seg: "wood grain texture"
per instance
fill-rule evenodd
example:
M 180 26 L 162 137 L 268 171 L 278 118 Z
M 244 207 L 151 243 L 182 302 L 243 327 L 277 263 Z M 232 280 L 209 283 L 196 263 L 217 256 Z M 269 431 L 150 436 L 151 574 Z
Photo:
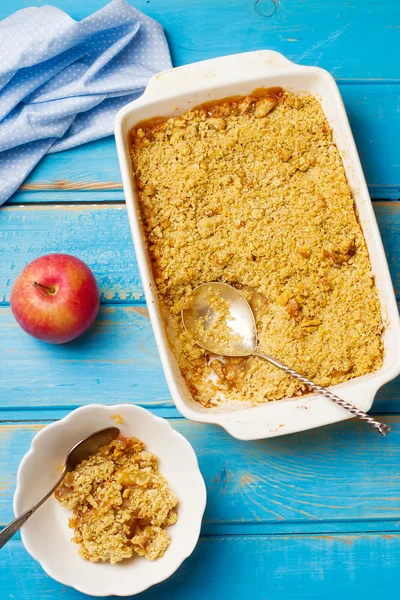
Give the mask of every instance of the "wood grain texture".
M 400 198 L 400 164 L 398 160 L 398 140 L 400 136 L 400 113 L 398 109 L 400 102 L 400 84 L 340 84 L 341 90 L 372 197 L 396 199 Z M 93 201 L 122 200 L 123 196 L 120 172 L 113 138 L 107 138 L 64 152 L 47 156 L 32 173 L 19 191 L 11 199 L 11 203 L 44 202 Z M 91 192 L 97 192 L 95 196 Z
M 117 305 L 101 307 L 98 318 L 86 334 L 69 344 L 52 346 L 34 339 L 23 332 L 14 319 L 8 307 L 0 308 L 0 333 L 2 341 L 0 348 L 0 363 L 3 367 L 0 382 L 0 397 L 4 400 L 0 405 L 0 417 L 15 408 L 22 408 L 27 405 L 32 408 L 53 407 L 72 409 L 82 405 L 96 403 L 111 404 L 121 402 L 132 402 L 148 407 L 169 408 L 173 406 L 163 372 L 149 319 L 142 314 L 142 307 Z M 400 411 L 400 377 L 380 389 L 373 410 L 395 412 Z
M 400 31 L 396 26 L 400 21 L 400 7 L 397 0 L 386 0 L 380 3 L 373 0 L 359 0 L 355 2 L 344 0 L 310 0 L 301 2 L 297 0 L 222 0 L 213 3 L 208 0 L 176 0 L 169 2 L 162 0 L 130 0 L 133 5 L 161 23 L 166 31 L 175 66 L 227 54 L 265 48 L 275 49 L 287 55 L 291 60 L 304 64 L 313 64 L 329 69 L 336 78 L 399 78 L 397 55 L 400 38 Z M 108 0 L 86 0 L 82 3 L 75 0 L 57 0 L 54 4 L 70 13 L 73 18 L 80 19 L 105 5 Z M 27 6 L 26 0 L 2 0 L 0 7 L 0 19 L 18 9 Z M 29 5 L 38 6 L 46 4 L 47 0 L 29 0 Z
M 0 209 L 0 306 L 8 305 L 12 285 L 19 273 L 28 262 L 43 254 L 53 252 L 64 252 L 76 255 L 88 264 L 96 276 L 101 292 L 101 300 L 104 304 L 129 303 L 144 303 L 144 297 L 133 246 L 125 204 L 85 205 L 54 205 L 43 207 L 29 206 L 25 207 L 7 206 Z M 398 243 L 400 227 L 400 204 L 389 202 L 375 202 L 374 207 L 383 239 L 395 287 L 400 291 L 400 248 Z
M 30 205 L 24 208 L 14 207 L 3 207 L 0 212 L 0 303 L 8 303 L 13 282 L 26 263 L 41 255 L 52 252 L 61 252 L 74 254 L 87 263 L 94 272 L 100 288 L 102 302 L 128 302 L 143 301 L 143 294 L 131 237 L 125 204 L 96 206 L 88 204 L 73 206 L 56 205 L 38 208 Z
M 377 596 L 395 597 L 400 583 L 398 560 L 400 549 L 400 491 L 399 487 L 400 417 L 387 414 L 400 412 L 400 379 L 381 390 L 372 411 L 385 411 L 383 419 L 392 425 L 392 434 L 383 440 L 362 424 L 352 421 L 278 439 L 247 443 L 232 439 L 220 428 L 190 423 L 179 418 L 169 396 L 145 308 L 125 208 L 119 203 L 123 197 L 114 141 L 110 138 L 45 158 L 0 215 L 0 527 L 11 518 L 11 501 L 18 463 L 44 419 L 48 422 L 65 415 L 71 408 L 87 403 L 136 402 L 172 419 L 173 425 L 191 441 L 198 455 L 209 496 L 202 537 L 194 553 L 170 580 L 139 596 L 144 599 L 242 600 L 338 600 L 368 600 Z M 400 166 L 398 158 L 400 83 L 398 61 L 400 6 L 397 0 L 330 0 L 170 0 L 128 0 L 164 25 L 175 66 L 230 53 L 266 48 L 275 49 L 296 62 L 324 67 L 337 77 L 373 198 L 400 200 Z M 8 305 L 12 282 L 25 264 L 42 253 L 57 251 L 76 253 L 92 267 L 101 287 L 103 307 L 95 325 L 84 337 L 67 346 L 51 347 L 29 338 L 15 324 Z M 86 596 L 53 582 L 25 551 L 18 537 L 0 551 L 0 598 L 18 600 L 83 600 Z M 399 206 L 382 201 L 375 208 L 396 288 L 400 291 Z M 52 0 L 78 20 L 104 5 L 108 0 Z M 28 5 L 43 6 L 49 0 L 1 0 L 0 18 Z
M 152 406 L 172 406 L 159 358 L 149 319 L 140 314 L 134 306 L 102 306 L 95 324 L 83 336 L 68 344 L 53 346 L 34 339 L 25 334 L 15 321 L 9 308 L 0 309 L 0 333 L 2 340 L 0 348 L 0 361 L 2 365 L 2 374 L 0 382 L 0 396 L 4 399 L 0 410 L 26 406 L 65 406 L 71 408 L 89 403 L 111 404 L 121 402 L 132 402 Z
M 289 600 L 336 600 L 341 597 L 353 600 L 372 600 L 375 596 L 394 598 L 400 583 L 400 573 L 398 567 L 398 558 L 400 551 L 400 535 L 383 532 L 382 534 L 293 536 L 246 536 L 202 537 L 192 555 L 169 580 L 137 596 L 141 600 L 159 600 L 163 598 L 170 600 L 203 600 L 207 598 L 214 600 Z M 19 540 L 13 540 L 4 548 L 5 560 L 0 561 L 0 596 L 5 599 L 32 600 L 81 600 L 88 597 L 51 580 L 34 560 L 27 554 Z
M 8 412 L 18 408 L 22 413 L 16 418 L 23 418 L 24 407 L 35 409 L 50 407 L 65 410 L 92 403 L 113 404 L 121 402 L 134 403 L 151 408 L 171 409 L 173 405 L 165 379 L 149 319 L 142 314 L 142 307 L 119 305 L 101 307 L 99 315 L 93 326 L 81 337 L 68 344 L 54 346 L 38 341 L 24 333 L 14 319 L 9 307 L 0 308 L 0 362 L 2 371 L 0 381 L 0 419 L 8 418 Z M 379 390 L 372 412 L 386 411 L 392 413 L 400 412 L 400 377 Z
M 307 532 L 316 528 L 321 532 L 347 531 L 351 525 L 352 530 L 362 532 L 367 529 L 367 521 L 380 521 L 380 528 L 395 530 L 399 527 L 400 497 L 400 481 L 398 475 L 398 465 L 400 461 L 400 417 L 384 415 L 383 419 L 391 424 L 392 432 L 384 440 L 363 424 L 355 421 L 342 423 L 281 438 L 251 442 L 244 442 L 234 439 L 219 427 L 196 424 L 183 419 L 171 420 L 173 427 L 185 436 L 194 447 L 207 488 L 208 497 L 203 529 L 210 533 L 220 529 L 231 532 L 233 525 L 244 534 L 258 530 L 276 534 L 288 531 Z M 0 424 L 0 457 L 2 468 L 0 475 L 0 526 L 5 525 L 12 517 L 11 505 L 17 467 L 22 457 L 28 450 L 33 436 L 44 426 L 40 423 Z

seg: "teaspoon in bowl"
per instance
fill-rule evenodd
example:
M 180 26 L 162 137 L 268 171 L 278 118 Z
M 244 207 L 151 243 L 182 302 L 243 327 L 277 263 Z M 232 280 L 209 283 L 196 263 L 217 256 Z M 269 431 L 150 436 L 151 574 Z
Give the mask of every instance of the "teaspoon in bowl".
M 82 461 L 87 459 L 94 454 L 103 446 L 108 444 L 113 440 L 117 438 L 120 432 L 117 427 L 110 427 L 93 433 L 81 440 L 71 448 L 66 458 L 63 468 L 59 477 L 54 485 L 36 504 L 16 518 L 6 527 L 0 533 L 0 550 L 27 520 L 53 493 L 61 483 L 67 473 L 73 471 Z
M 190 306 L 182 310 L 182 318 L 185 329 L 189 332 L 199 346 L 211 353 L 224 356 L 240 357 L 249 356 L 256 356 L 266 360 L 301 382 L 314 391 L 324 396 L 347 410 L 356 417 L 368 423 L 377 429 L 383 437 L 391 430 L 386 424 L 380 423 L 364 412 L 334 394 L 327 389 L 315 383 L 271 356 L 264 353 L 257 349 L 258 343 L 256 323 L 252 309 L 243 295 L 229 284 L 218 282 L 200 284 L 192 293 Z M 217 305 L 223 303 L 223 312 L 219 311 L 215 304 L 209 300 L 215 297 L 219 300 Z M 219 335 L 213 335 L 213 327 L 218 321 Z M 221 336 L 221 321 L 223 330 Z

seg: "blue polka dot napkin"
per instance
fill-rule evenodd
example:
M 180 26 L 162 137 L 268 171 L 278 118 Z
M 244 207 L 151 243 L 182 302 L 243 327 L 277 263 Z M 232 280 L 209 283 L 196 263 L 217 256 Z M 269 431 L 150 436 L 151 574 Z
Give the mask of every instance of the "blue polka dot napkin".
M 0 22 L 0 206 L 17 189 L 29 173 L 45 154 L 64 150 L 112 134 L 115 114 L 124 105 L 142 94 L 150 78 L 156 73 L 172 66 L 169 52 L 164 33 L 160 25 L 123 0 L 113 0 L 104 7 L 78 23 L 58 8 L 51 6 L 23 9 Z

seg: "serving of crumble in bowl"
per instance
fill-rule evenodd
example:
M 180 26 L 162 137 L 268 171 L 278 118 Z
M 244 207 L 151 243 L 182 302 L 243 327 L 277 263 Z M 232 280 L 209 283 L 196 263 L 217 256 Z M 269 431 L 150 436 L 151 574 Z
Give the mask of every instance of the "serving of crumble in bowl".
M 189 442 L 166 421 L 138 406 L 123 404 L 112 406 L 91 405 L 74 410 L 66 417 L 42 429 L 35 437 L 19 468 L 14 503 L 14 514 L 19 515 L 48 491 L 57 479 L 69 449 L 82 438 L 103 428 L 118 425 L 120 436 L 70 472 L 57 490 L 22 527 L 21 535 L 24 546 L 50 576 L 61 583 L 93 596 L 134 595 L 168 578 L 193 551 L 197 543 L 206 502 L 206 491 L 195 453 Z
M 260 348 L 365 411 L 370 410 L 377 390 L 400 372 L 400 323 L 390 275 L 366 184 L 339 90 L 331 75 L 322 69 L 295 65 L 274 51 L 259 51 L 209 60 L 159 74 L 152 79 L 144 95 L 120 111 L 116 121 L 116 140 L 132 234 L 153 328 L 170 391 L 180 413 L 195 421 L 219 424 L 238 439 L 266 438 L 316 427 L 349 418 L 348 412 L 321 397 L 306 393 L 305 387 L 257 357 L 226 359 L 213 356 L 199 348 L 182 326 L 181 310 L 188 305 L 193 288 L 209 281 L 222 281 L 238 287 L 251 304 L 257 324 Z

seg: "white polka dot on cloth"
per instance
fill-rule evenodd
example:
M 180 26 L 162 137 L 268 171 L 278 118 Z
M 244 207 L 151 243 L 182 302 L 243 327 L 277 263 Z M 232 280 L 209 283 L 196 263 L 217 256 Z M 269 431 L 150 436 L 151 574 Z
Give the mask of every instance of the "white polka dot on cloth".
M 108 5 L 78 23 L 61 10 L 53 6 L 33 7 L 20 10 L 0 22 L 0 46 L 2 50 L 2 59 L 0 63 L 0 205 L 10 197 L 45 154 L 64 150 L 112 134 L 115 114 L 123 106 L 142 94 L 150 78 L 156 73 L 172 66 L 168 46 L 161 26 L 123 0 L 112 0 Z

